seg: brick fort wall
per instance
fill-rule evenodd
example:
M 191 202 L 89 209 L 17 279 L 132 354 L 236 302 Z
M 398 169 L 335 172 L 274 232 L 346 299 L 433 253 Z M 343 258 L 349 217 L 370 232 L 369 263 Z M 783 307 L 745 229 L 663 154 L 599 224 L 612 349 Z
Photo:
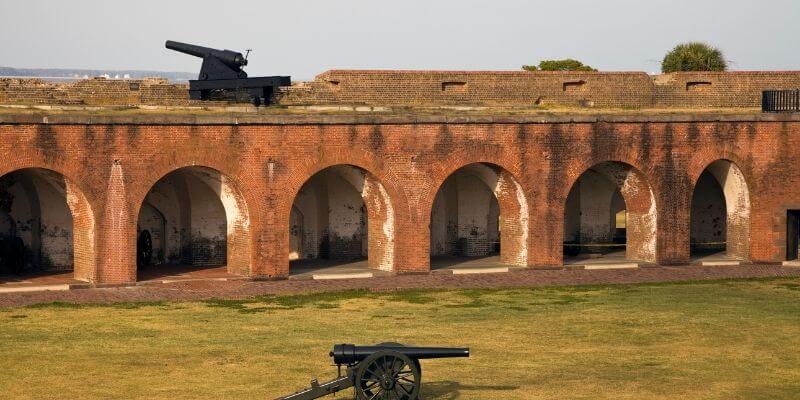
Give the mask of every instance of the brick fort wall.
M 774 71 L 698 72 L 676 73 L 651 76 L 643 72 L 443 71 L 331 70 L 323 73 L 310 82 L 296 82 L 293 86 L 280 89 L 274 100 L 284 106 L 366 105 L 371 106 L 446 106 L 515 107 L 528 108 L 554 106 L 612 108 L 755 108 L 760 106 L 761 91 L 768 89 L 800 89 L 800 71 Z M 210 103 L 188 100 L 188 85 L 170 83 L 163 79 L 117 80 L 98 78 L 67 83 L 51 83 L 36 79 L 6 79 L 0 79 L 0 104 L 41 104 L 97 106 L 102 105 L 151 105 L 202 106 L 225 105 L 221 102 Z
M 669 118 L 645 117 L 615 120 L 612 116 L 592 122 L 520 119 L 491 123 L 464 123 L 340 120 L 309 119 L 291 123 L 272 119 L 246 124 L 221 121 L 211 124 L 172 121 L 167 117 L 88 124 L 74 118 L 62 124 L 52 115 L 47 124 L 32 117 L 5 118 L 0 125 L 1 176 L 27 168 L 43 168 L 64 176 L 75 226 L 75 264 L 81 268 L 81 278 L 99 283 L 122 283 L 136 281 L 137 221 L 142 203 L 155 184 L 169 173 L 185 167 L 201 167 L 219 174 L 217 191 L 229 197 L 237 212 L 237 221 L 228 220 L 229 254 L 237 257 L 237 272 L 253 277 L 283 278 L 289 275 L 290 217 L 295 196 L 311 177 L 328 167 L 346 165 L 359 169 L 365 179 L 359 189 L 371 220 L 379 221 L 378 228 L 370 227 L 370 258 L 378 257 L 380 268 L 400 273 L 426 272 L 430 265 L 431 216 L 436 194 L 447 178 L 464 167 L 482 163 L 474 172 L 498 198 L 501 250 L 504 262 L 531 267 L 561 266 L 565 203 L 573 184 L 591 167 L 619 184 L 628 207 L 639 219 L 628 228 L 634 255 L 663 264 L 685 264 L 690 258 L 690 219 L 693 189 L 702 172 L 715 161 L 726 160 L 736 166 L 748 190 L 749 229 L 728 239 L 746 242 L 746 258 L 755 262 L 780 262 L 786 258 L 786 210 L 800 208 L 800 168 L 800 121 L 788 117 L 771 119 L 756 114 L 731 120 L 704 120 L 690 115 Z

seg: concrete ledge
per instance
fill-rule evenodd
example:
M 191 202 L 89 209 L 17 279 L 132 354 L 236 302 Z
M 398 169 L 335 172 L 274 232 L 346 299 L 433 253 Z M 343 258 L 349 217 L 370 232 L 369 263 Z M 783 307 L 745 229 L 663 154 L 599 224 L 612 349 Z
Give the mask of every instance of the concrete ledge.
M 49 285 L 27 286 L 0 287 L 0 293 L 20 293 L 29 292 L 52 291 L 66 291 L 70 290 L 70 284 L 61 284 L 59 285 Z
M 584 265 L 584 269 L 589 270 L 595 270 L 616 269 L 635 269 L 639 268 L 639 263 L 618 263 L 616 264 L 590 264 Z
M 494 273 L 504 273 L 509 272 L 509 267 L 488 267 L 486 268 L 466 268 L 452 269 L 452 274 L 455 275 L 479 274 Z
M 784 261 L 782 262 L 782 266 L 787 267 L 800 268 L 800 260 L 792 260 L 790 261 Z
M 314 280 L 327 280 L 350 279 L 360 279 L 371 278 L 374 276 L 372 272 L 365 272 L 361 273 L 352 273 L 330 274 L 314 274 L 313 277 Z
M 704 261 L 699 265 L 706 266 L 737 266 L 741 265 L 741 261 L 732 260 L 728 261 L 727 260 L 725 261 Z

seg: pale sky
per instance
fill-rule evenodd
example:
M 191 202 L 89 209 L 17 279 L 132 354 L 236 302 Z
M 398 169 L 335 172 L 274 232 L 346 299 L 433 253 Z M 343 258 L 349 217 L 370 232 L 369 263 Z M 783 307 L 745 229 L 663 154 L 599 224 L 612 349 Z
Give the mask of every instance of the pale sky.
M 600 1 L 578 0 L 392 0 L 238 0 L 140 0 L 136 1 L 98 0 L 0 0 L 0 66 L 39 68 L 51 67 L 111 69 L 136 69 L 199 72 L 200 59 L 164 49 L 167 39 L 241 51 L 251 47 L 249 75 L 291 75 L 296 79 L 309 79 L 328 69 L 341 68 L 516 70 L 523 64 L 535 64 L 542 59 L 576 58 L 601 70 L 616 70 L 658 72 L 660 58 L 677 43 L 692 40 L 705 41 L 722 49 L 734 70 L 775 70 L 800 69 L 800 0 L 606 0 Z

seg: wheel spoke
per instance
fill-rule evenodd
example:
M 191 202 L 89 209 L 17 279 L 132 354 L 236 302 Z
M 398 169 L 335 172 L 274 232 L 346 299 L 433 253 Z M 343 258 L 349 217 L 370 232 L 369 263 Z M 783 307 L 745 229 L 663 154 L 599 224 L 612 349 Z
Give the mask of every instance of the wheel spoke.
M 370 389 L 374 387 L 380 383 L 377 381 L 373 381 L 372 383 L 365 386 L 364 387 L 365 390 Z
M 400 377 L 397 379 L 405 381 L 412 384 L 415 384 L 415 381 L 413 380 L 411 380 L 405 377 Z
M 375 378 L 377 379 L 378 374 L 376 370 L 378 367 L 379 369 L 379 365 L 375 364 L 372 364 L 367 366 L 366 371 L 370 376 Z

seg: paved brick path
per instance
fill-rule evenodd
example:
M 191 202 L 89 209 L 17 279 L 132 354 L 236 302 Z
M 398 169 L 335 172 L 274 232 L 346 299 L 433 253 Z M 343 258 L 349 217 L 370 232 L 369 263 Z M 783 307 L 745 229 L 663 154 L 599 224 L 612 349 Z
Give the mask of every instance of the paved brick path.
M 435 274 L 380 277 L 375 278 L 325 281 L 305 280 L 291 280 L 263 282 L 245 280 L 223 281 L 195 281 L 116 288 L 99 288 L 64 291 L 0 294 L 0 307 L 11 307 L 50 302 L 95 303 L 196 300 L 215 298 L 245 298 L 259 295 L 319 292 L 358 289 L 381 291 L 411 288 L 503 288 L 563 285 L 616 284 L 674 281 L 692 281 L 738 278 L 783 277 L 800 277 L 800 268 L 793 268 L 777 266 L 741 266 L 715 267 L 687 266 L 683 267 L 660 267 L 618 270 L 516 270 L 506 273 L 467 275 Z

